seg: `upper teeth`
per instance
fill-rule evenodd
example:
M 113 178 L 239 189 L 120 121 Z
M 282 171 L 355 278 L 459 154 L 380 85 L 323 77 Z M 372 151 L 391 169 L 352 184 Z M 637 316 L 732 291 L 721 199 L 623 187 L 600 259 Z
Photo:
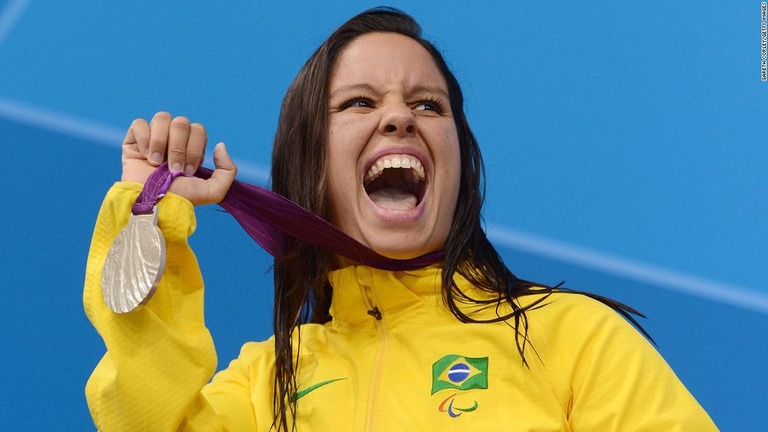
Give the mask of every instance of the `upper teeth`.
M 365 183 L 369 183 L 379 177 L 384 170 L 390 168 L 408 168 L 412 169 L 415 176 L 418 181 L 423 181 L 425 178 L 425 171 L 421 162 L 416 158 L 412 156 L 404 154 L 390 154 L 380 158 L 370 167 L 365 176 Z

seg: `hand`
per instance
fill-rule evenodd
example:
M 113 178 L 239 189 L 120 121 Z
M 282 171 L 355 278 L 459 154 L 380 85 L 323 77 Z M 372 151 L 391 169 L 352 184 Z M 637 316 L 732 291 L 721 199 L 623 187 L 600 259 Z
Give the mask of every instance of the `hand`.
M 199 123 L 190 123 L 187 118 L 180 116 L 173 118 L 166 112 L 157 112 L 149 124 L 142 118 L 134 120 L 128 129 L 122 147 L 122 163 L 123 167 L 122 180 L 145 183 L 151 172 L 167 158 L 171 172 L 183 171 L 187 174 L 193 174 L 203 162 L 207 139 L 205 128 Z M 194 177 L 178 177 L 171 186 L 170 191 L 186 198 L 196 205 L 221 202 L 236 176 L 237 168 L 229 156 L 223 143 L 218 143 L 214 150 L 214 161 L 215 169 L 210 179 L 206 180 Z

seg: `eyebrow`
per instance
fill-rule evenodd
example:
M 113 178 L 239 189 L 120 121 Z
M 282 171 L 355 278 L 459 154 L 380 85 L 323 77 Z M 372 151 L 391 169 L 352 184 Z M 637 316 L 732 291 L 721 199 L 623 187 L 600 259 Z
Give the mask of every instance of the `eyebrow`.
M 447 91 L 439 87 L 429 86 L 417 86 L 411 89 L 411 93 L 435 93 L 440 95 L 447 99 L 450 97 Z
M 332 97 L 331 98 L 340 93 L 357 92 L 376 92 L 374 88 L 370 85 L 361 83 L 357 84 L 345 85 L 340 87 L 330 92 L 329 96 Z
M 378 93 L 378 91 L 371 85 L 363 83 L 356 84 L 344 85 L 330 92 L 329 96 L 332 98 L 336 95 L 341 93 L 356 92 L 367 92 Z M 448 99 L 449 95 L 447 91 L 439 87 L 419 85 L 409 89 L 409 94 L 426 93 L 431 93 L 438 94 Z

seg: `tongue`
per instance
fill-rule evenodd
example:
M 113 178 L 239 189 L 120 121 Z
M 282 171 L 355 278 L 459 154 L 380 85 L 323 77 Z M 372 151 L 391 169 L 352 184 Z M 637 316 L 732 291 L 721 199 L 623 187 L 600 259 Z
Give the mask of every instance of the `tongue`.
M 380 188 L 370 193 L 369 198 L 379 207 L 393 211 L 403 211 L 415 208 L 417 204 L 417 197 L 413 194 L 397 188 Z

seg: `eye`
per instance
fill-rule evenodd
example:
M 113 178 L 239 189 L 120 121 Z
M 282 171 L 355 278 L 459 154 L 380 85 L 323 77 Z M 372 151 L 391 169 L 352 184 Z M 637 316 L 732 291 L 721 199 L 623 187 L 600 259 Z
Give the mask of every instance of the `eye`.
M 342 110 L 349 108 L 373 108 L 374 106 L 373 102 L 368 98 L 362 96 L 358 96 L 350 99 L 343 103 L 341 107 Z
M 433 111 L 441 115 L 445 110 L 443 101 L 437 98 L 429 98 L 424 100 L 420 101 L 415 105 L 414 109 L 418 111 Z

